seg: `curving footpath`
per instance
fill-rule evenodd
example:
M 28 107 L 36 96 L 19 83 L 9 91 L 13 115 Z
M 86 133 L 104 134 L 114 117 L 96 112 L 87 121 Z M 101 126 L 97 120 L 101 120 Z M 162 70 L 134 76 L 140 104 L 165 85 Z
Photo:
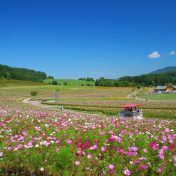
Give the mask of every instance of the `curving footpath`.
M 36 100 L 30 100 L 30 98 L 27 98 L 23 100 L 23 103 L 29 104 L 35 106 L 43 108 L 59 108 L 57 109 L 62 108 L 63 108 L 63 107 L 55 105 L 50 106 L 52 105 L 45 105 L 40 102 L 42 101 Z

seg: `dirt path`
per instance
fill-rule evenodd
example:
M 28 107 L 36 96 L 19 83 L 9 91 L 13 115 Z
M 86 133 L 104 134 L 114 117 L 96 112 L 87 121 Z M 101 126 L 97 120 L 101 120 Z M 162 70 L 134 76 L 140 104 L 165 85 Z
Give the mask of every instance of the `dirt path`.
M 42 101 L 38 100 L 30 100 L 30 98 L 26 98 L 28 99 L 25 99 L 24 98 L 23 103 L 30 104 L 34 106 L 40 107 L 43 108 L 59 108 L 57 109 L 61 108 L 60 109 L 63 107 L 55 105 L 50 106 L 52 105 L 46 105 L 42 104 Z
M 140 89 L 136 91 L 135 91 L 128 95 L 126 96 L 129 98 L 133 97 L 134 96 L 135 96 L 135 98 L 135 99 L 140 100 L 146 100 L 141 98 L 136 97 L 135 94 L 136 95 L 142 90 Z

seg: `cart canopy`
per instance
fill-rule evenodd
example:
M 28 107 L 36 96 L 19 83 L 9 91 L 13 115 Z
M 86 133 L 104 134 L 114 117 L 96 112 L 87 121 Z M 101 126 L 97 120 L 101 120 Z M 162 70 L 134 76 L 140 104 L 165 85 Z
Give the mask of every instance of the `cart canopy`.
M 121 107 L 123 108 L 132 108 L 136 107 L 143 106 L 143 104 L 126 104 Z

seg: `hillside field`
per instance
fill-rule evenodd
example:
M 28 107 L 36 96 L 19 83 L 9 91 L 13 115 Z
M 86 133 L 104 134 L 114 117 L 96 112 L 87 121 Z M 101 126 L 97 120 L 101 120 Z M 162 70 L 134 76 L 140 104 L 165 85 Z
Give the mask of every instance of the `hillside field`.
M 22 86 L 37 86 L 44 85 L 44 84 L 39 82 L 25 81 L 17 80 L 9 79 L 11 80 L 5 79 L 0 79 L 0 88 L 7 87 L 20 86 L 24 87 Z
M 65 85 L 70 86 L 95 86 L 95 82 L 93 81 L 78 80 L 70 79 L 46 79 L 45 78 L 44 83 L 48 84 L 52 84 L 52 81 L 57 81 L 58 82 L 58 86 L 59 85 L 65 86 L 63 85 L 67 86 Z

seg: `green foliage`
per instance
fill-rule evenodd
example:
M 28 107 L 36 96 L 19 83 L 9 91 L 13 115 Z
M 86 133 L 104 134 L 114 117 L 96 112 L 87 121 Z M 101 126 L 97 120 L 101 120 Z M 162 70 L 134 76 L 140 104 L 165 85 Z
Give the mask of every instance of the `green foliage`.
M 61 171 L 59 172 L 63 172 L 65 170 L 71 169 L 72 165 L 73 167 L 74 158 L 72 154 L 73 154 L 73 152 L 71 146 L 67 145 L 65 146 L 63 146 L 57 153 L 53 153 L 53 157 L 51 157 L 51 160 L 49 162 L 53 163 L 55 166 L 56 170 Z
M 54 80 L 52 81 L 52 85 L 58 85 L 58 82 Z
M 48 76 L 48 79 L 54 79 L 54 77 L 52 76 Z
M 66 86 L 69 84 L 65 81 L 63 85 Z
M 100 77 L 102 78 L 96 80 L 95 82 L 95 86 L 100 86 L 115 87 L 129 87 L 133 85 L 127 81 L 121 81 L 110 79 L 105 79 L 104 77 Z
M 31 93 L 31 96 L 35 97 L 36 96 L 38 92 L 36 91 L 31 91 L 30 95 Z
M 92 78 L 79 78 L 79 80 L 89 81 L 93 81 L 94 83 L 94 79 Z
M 11 67 L 4 65 L 0 65 L 0 78 L 12 79 L 19 80 L 33 81 L 38 82 L 42 82 L 43 80 L 47 78 L 47 76 L 44 72 L 36 71 L 28 69 L 22 68 L 17 68 Z

